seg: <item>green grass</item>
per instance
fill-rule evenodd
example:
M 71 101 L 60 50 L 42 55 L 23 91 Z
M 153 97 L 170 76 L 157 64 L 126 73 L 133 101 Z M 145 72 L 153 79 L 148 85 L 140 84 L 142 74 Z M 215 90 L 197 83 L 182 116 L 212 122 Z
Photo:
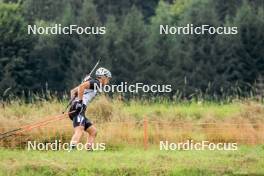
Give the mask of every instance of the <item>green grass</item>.
M 235 116 L 240 113 L 244 111 L 244 107 L 242 103 L 238 102 L 223 104 L 212 102 L 205 102 L 201 103 L 197 102 L 193 102 L 189 103 L 185 102 L 180 103 L 168 102 L 142 102 L 133 100 L 129 103 L 118 102 L 114 100 L 110 101 L 103 96 L 98 98 L 89 106 L 88 111 L 89 116 L 97 118 L 115 119 L 119 115 L 122 119 L 131 118 L 131 117 L 135 119 L 140 120 L 145 117 L 153 118 L 158 119 L 158 118 L 171 120 L 172 119 L 177 119 L 196 120 L 211 117 L 215 119 L 224 119 Z M 27 104 L 19 102 L 13 102 L 12 104 L 8 104 L 3 108 L 1 105 L 0 110 L 0 123 L 11 123 L 6 121 L 6 119 L 15 119 L 15 122 L 18 118 L 21 123 L 25 123 L 34 122 L 41 118 L 51 115 L 61 114 L 60 113 L 65 110 L 66 102 L 60 102 L 56 100 L 48 102 L 38 102 L 34 104 Z
M 140 149 L 128 148 L 118 151 L 113 151 L 87 152 L 83 151 L 70 153 L 62 151 L 58 152 L 50 151 L 49 152 L 13 150 L 0 149 L 0 175 L 21 175 L 30 176 L 45 175 L 50 176 L 54 175 L 58 176 L 65 175 L 264 175 L 264 146 L 240 146 L 237 151 L 159 151 L 158 148 L 152 148 L 146 151 Z
M 76 175 L 140 175 L 240 175 L 264 175 L 264 146 L 258 144 L 262 144 L 263 128 L 263 105 L 255 102 L 237 102 L 222 104 L 211 102 L 184 102 L 180 103 L 168 102 L 141 102 L 134 100 L 128 103 L 115 100 L 109 100 L 101 95 L 91 105 L 88 110 L 88 115 L 93 120 L 98 120 L 97 124 L 104 122 L 104 120 L 111 119 L 110 126 L 104 126 L 100 128 L 100 132 L 97 139 L 105 139 L 109 145 L 109 150 L 105 151 L 88 153 L 84 151 L 71 153 L 60 151 L 54 152 L 50 151 L 46 152 L 34 151 L 0 149 L 0 176 L 12 175 L 31 176 L 45 175 L 49 176 Z M 164 137 L 176 141 L 183 136 L 184 137 L 195 139 L 195 137 L 206 133 L 201 133 L 199 128 L 195 129 L 195 122 L 205 122 L 212 119 L 217 123 L 229 123 L 247 124 L 247 126 L 240 128 L 229 128 L 225 127 L 224 131 L 219 130 L 219 133 L 227 135 L 213 136 L 209 139 L 230 139 L 240 139 L 240 137 L 251 138 L 256 140 L 256 146 L 239 146 L 239 151 L 159 151 L 157 144 L 149 142 L 150 149 L 146 151 L 139 148 L 132 148 L 132 146 L 139 145 L 143 146 L 143 135 L 142 126 L 138 126 L 135 120 L 141 120 L 144 116 L 159 122 L 184 122 L 188 120 L 194 124 L 190 130 L 183 128 L 186 133 L 181 134 L 169 124 L 161 125 L 158 130 L 153 126 L 149 125 L 149 141 L 156 139 L 158 141 Z M 59 114 L 64 110 L 65 102 L 60 102 L 55 100 L 50 102 L 39 102 L 36 104 L 26 104 L 15 102 L 4 107 L 0 106 L 0 126 L 2 131 L 14 128 L 32 122 L 37 122 L 44 119 L 49 115 L 54 115 Z M 46 134 L 36 130 L 36 137 Z M 252 122 L 257 123 L 259 128 L 253 128 Z M 68 118 L 62 123 L 65 124 L 71 124 Z M 72 135 L 71 127 L 65 134 Z M 124 122 L 131 122 L 132 126 L 127 126 Z M 120 126 L 113 125 L 117 121 Z M 42 129 L 48 132 L 49 128 Z M 125 140 L 129 138 L 130 143 Z M 203 129 L 207 129 L 206 125 Z
M 181 103 L 177 104 L 169 103 L 156 103 L 144 104 L 144 105 L 138 102 L 131 102 L 131 103 L 125 106 L 124 107 L 124 111 L 127 112 L 133 116 L 138 118 L 142 118 L 142 114 L 147 115 L 153 115 L 168 116 L 168 114 L 172 114 L 171 118 L 175 117 L 176 116 L 181 117 L 187 119 L 199 119 L 205 117 L 209 115 L 217 119 L 223 119 L 239 113 L 242 109 L 241 104 L 239 103 L 221 104 L 209 102 L 201 103 L 194 102 L 190 103 Z

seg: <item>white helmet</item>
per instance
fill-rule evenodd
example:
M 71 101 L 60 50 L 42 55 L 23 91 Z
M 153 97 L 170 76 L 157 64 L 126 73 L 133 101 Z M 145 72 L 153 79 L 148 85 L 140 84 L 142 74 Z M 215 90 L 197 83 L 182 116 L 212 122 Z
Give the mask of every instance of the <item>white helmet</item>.
M 101 67 L 97 69 L 95 75 L 97 76 L 95 77 L 105 76 L 109 78 L 113 78 L 112 77 L 111 73 L 108 69 Z

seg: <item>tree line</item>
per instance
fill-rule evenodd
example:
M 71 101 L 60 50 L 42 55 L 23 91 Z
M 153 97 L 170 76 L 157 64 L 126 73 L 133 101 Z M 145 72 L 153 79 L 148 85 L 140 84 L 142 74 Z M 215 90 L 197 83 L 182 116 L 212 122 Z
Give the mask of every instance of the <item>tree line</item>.
M 112 83 L 117 84 L 123 81 L 131 83 L 140 82 L 148 84 L 172 84 L 174 88 L 169 97 L 177 96 L 182 98 L 205 94 L 211 97 L 219 97 L 236 95 L 243 96 L 254 94 L 255 88 L 264 75 L 264 2 L 260 0 L 152 0 L 145 1 L 137 0 L 115 0 L 111 1 L 103 0 L 63 0 L 59 1 L 47 0 L 0 0 L 0 91 L 3 96 L 11 92 L 16 95 L 20 95 L 26 92 L 40 92 L 47 89 L 52 91 L 64 92 L 77 85 L 98 59 L 102 58 L 101 65 L 110 69 L 113 75 Z M 106 26 L 107 31 L 105 35 L 27 35 L 27 24 L 36 24 L 40 26 L 49 26 L 55 23 L 65 25 L 75 24 L 81 26 Z M 238 35 L 159 35 L 159 25 L 185 26 L 186 24 L 220 26 L 238 26 Z

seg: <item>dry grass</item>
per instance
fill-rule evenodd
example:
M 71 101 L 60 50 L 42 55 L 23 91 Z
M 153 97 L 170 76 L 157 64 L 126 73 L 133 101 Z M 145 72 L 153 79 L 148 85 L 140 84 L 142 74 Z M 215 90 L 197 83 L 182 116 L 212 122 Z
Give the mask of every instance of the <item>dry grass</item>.
M 113 147 L 118 146 L 129 145 L 142 146 L 144 141 L 143 118 L 147 116 L 148 122 L 148 142 L 151 144 L 158 144 L 160 140 L 167 140 L 173 142 L 183 141 L 190 139 L 196 141 L 207 140 L 213 142 L 236 142 L 244 144 L 258 144 L 264 142 L 264 106 L 255 102 L 240 102 L 235 104 L 231 104 L 232 109 L 221 105 L 201 105 L 197 106 L 181 105 L 169 105 L 145 103 L 144 105 L 134 102 L 130 105 L 117 100 L 112 100 L 102 95 L 90 105 L 87 114 L 89 118 L 93 120 L 98 129 L 99 133 L 97 140 L 99 142 L 104 142 Z M 8 106 L 0 108 L 0 133 L 29 123 L 43 120 L 48 116 L 57 114 L 63 110 L 65 104 L 55 101 L 50 102 L 42 102 L 37 105 L 27 104 L 20 104 L 15 102 Z M 73 132 L 71 121 L 67 117 L 64 120 L 58 121 L 22 134 L 16 137 L 0 141 L 1 146 L 18 147 L 24 147 L 27 140 L 48 141 L 59 139 L 68 143 Z M 223 111 L 222 108 L 230 112 Z M 216 114 L 211 109 L 215 109 Z M 136 113 L 141 111 L 141 115 Z M 226 115 L 220 115 L 221 113 Z

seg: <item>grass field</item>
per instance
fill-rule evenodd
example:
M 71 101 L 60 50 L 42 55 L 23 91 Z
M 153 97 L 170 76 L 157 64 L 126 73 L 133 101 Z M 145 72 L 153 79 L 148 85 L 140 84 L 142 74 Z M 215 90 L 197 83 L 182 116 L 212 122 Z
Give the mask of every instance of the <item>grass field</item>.
M 82 151 L 76 152 L 55 152 L 51 151 L 47 152 L 34 151 L 4 150 L 0 150 L 0 172 L 2 176 L 11 175 L 19 175 L 30 176 L 45 175 L 50 176 L 54 175 L 58 176 L 67 175 L 137 175 L 217 175 L 264 175 L 264 145 L 260 146 L 239 146 L 238 151 L 161 151 L 157 148 L 153 148 L 146 151 L 133 148 L 129 148 L 119 151 L 104 151 L 88 152 Z
M 115 99 L 110 100 L 102 96 L 94 101 L 89 108 L 87 115 L 94 121 L 98 131 L 97 142 L 106 142 L 106 151 L 87 152 L 83 151 L 74 152 L 56 151 L 28 151 L 24 149 L 26 140 L 35 140 L 39 142 L 61 139 L 68 143 L 73 132 L 71 122 L 68 118 L 22 134 L 16 137 L 0 141 L 0 175 L 7 175 L 122 175 L 264 175 L 264 104 L 252 101 L 236 101 L 232 103 L 202 102 L 187 102 L 175 103 L 167 101 L 159 102 L 136 101 L 124 102 Z M 27 104 L 17 101 L 0 106 L 0 132 L 4 132 L 26 124 L 42 120 L 51 115 L 55 115 L 61 113 L 66 103 L 55 100 L 48 102 L 44 101 L 33 104 Z M 186 140 L 218 142 L 238 142 L 238 151 L 212 151 L 208 150 L 202 151 L 159 151 L 159 140 L 166 140 L 172 142 L 181 142 Z M 147 136 L 148 150 L 143 149 L 145 139 L 143 134 L 144 130 L 143 119 L 147 120 Z

